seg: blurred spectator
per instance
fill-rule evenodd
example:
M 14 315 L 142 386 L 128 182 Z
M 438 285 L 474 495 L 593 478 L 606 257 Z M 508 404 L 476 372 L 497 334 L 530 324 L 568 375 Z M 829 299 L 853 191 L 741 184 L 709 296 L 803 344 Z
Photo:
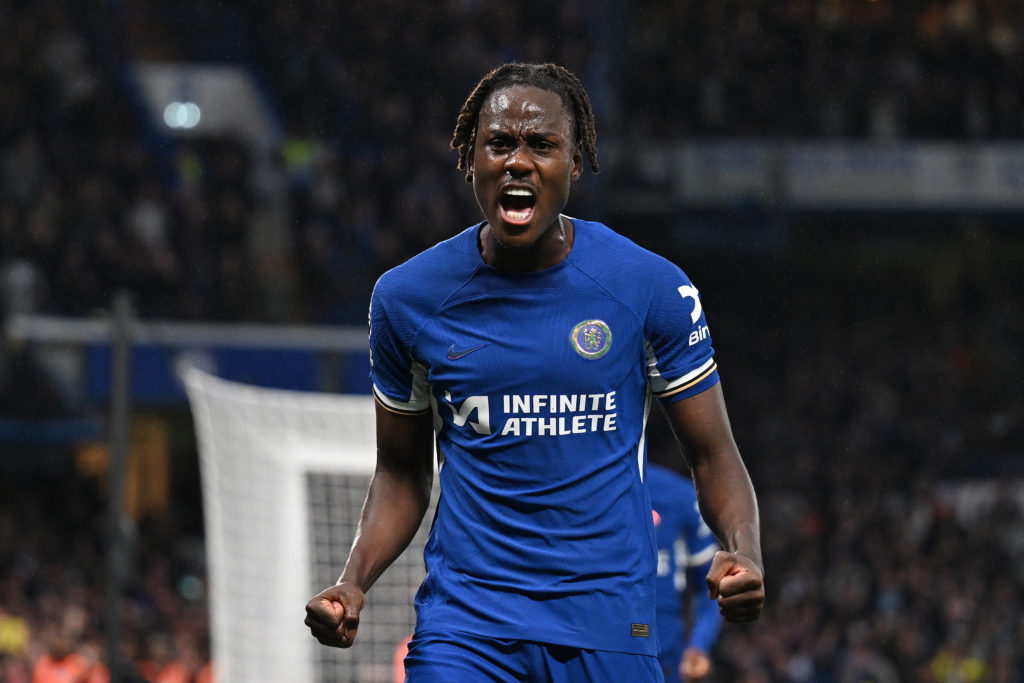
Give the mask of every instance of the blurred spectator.
M 138 660 L 136 665 L 143 678 L 150 683 L 192 683 L 197 667 L 201 662 L 186 663 L 179 658 L 176 652 L 174 644 L 169 634 L 159 632 L 151 635 L 146 639 L 147 658 Z
M 81 681 L 85 683 L 107 683 L 111 677 L 109 671 L 101 659 L 101 649 L 96 640 L 88 633 L 88 618 L 79 605 L 69 605 L 59 621 L 46 624 L 42 635 L 46 645 L 46 652 L 36 660 L 32 675 L 32 683 L 65 683 L 69 681 Z
M 897 683 L 901 680 L 896 667 L 876 645 L 870 642 L 870 628 L 864 623 L 854 622 L 847 631 L 847 647 L 840 657 L 837 679 L 839 683 L 860 683 L 871 680 L 875 683 Z
M 972 653 L 967 641 L 969 634 L 966 626 L 959 626 L 954 628 L 938 652 L 929 662 L 928 669 L 936 683 L 979 683 L 989 679 L 990 673 L 985 661 L 986 657 L 981 653 Z

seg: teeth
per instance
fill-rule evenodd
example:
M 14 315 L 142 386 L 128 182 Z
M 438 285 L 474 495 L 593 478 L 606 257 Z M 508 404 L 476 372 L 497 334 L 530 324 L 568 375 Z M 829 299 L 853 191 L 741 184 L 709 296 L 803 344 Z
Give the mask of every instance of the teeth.
M 518 189 L 512 188 L 504 191 L 504 194 L 514 196 L 532 197 L 533 193 L 527 190 L 523 189 Z
M 531 208 L 524 210 L 518 211 L 514 210 L 510 210 L 506 212 L 509 217 L 514 221 L 524 221 L 528 219 L 532 212 Z

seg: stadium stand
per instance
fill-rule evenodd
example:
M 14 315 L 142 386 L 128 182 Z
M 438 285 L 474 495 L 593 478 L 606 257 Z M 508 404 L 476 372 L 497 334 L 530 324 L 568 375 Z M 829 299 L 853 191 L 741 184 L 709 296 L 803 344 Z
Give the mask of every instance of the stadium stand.
M 3 315 L 37 312 L 87 318 L 104 313 L 117 289 L 130 290 L 140 317 L 178 320 L 364 325 L 369 292 L 378 274 L 454 230 L 477 213 L 447 145 L 460 99 L 484 65 L 514 59 L 559 61 L 594 84 L 600 144 L 669 138 L 975 142 L 1024 140 L 1024 3 L 998 0 L 648 2 L 628 13 L 618 1 L 546 3 L 255 0 L 243 14 L 224 3 L 13 1 L 0 4 L 0 272 Z M 827 213 L 753 217 L 786 224 L 779 241 L 763 249 L 730 250 L 728 238 L 706 247 L 625 222 L 614 227 L 675 257 L 706 294 L 734 427 L 761 497 L 769 602 L 760 623 L 724 629 L 714 654 L 718 681 L 1024 680 L 1024 549 L 1024 394 L 1020 390 L 1024 339 L 1021 214 L 833 214 Z M 103 441 L 81 421 L 104 409 L 84 401 L 28 346 L 5 339 L 0 371 L 0 681 L 27 683 L 52 645 L 97 653 L 103 638 Z M 173 656 L 198 683 L 209 657 L 202 522 L 191 424 L 180 406 L 140 406 L 162 418 L 167 473 L 149 505 L 136 501 L 131 576 L 124 608 L 125 659 L 138 665 L 122 680 L 156 680 L 157 662 Z M 253 69 L 284 124 L 285 134 L 268 165 L 238 140 L 166 139 L 148 125 L 126 70 L 134 59 L 233 61 Z M 604 190 L 627 180 L 610 169 L 575 196 L 569 208 L 586 216 Z M 721 229 L 741 231 L 749 217 L 741 207 L 717 216 Z M 283 207 L 267 207 L 268 187 L 284 188 Z

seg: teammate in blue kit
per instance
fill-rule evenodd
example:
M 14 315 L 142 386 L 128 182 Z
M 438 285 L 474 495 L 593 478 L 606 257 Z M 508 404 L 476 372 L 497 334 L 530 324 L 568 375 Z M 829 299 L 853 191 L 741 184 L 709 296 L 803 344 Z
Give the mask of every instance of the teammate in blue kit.
M 689 477 L 653 461 L 648 463 L 646 481 L 650 492 L 657 544 L 656 621 L 660 645 L 659 658 L 666 682 L 703 680 L 710 672 L 712 648 L 720 631 L 721 619 L 717 604 L 707 596 L 704 580 L 710 569 L 718 544 L 700 514 L 693 484 Z
M 416 596 L 417 624 L 405 661 L 408 681 L 661 681 L 655 618 L 656 545 L 650 497 L 643 479 L 646 468 L 645 429 L 653 395 L 661 402 L 693 472 L 704 517 L 722 545 L 705 580 L 727 621 L 756 620 L 764 602 L 757 505 L 753 487 L 732 436 L 706 321 L 697 290 L 676 266 L 620 236 L 604 225 L 562 215 L 572 184 L 583 172 L 584 156 L 598 172 L 593 115 L 587 93 L 575 75 L 556 65 L 505 64 L 484 76 L 462 107 L 452 141 L 484 219 L 384 274 L 373 291 L 370 320 L 371 377 L 377 405 L 377 464 L 348 560 L 338 582 L 306 603 L 306 625 L 322 644 L 348 648 L 355 640 L 368 589 L 410 542 L 427 511 L 437 449 L 440 495 L 425 553 L 427 575 Z

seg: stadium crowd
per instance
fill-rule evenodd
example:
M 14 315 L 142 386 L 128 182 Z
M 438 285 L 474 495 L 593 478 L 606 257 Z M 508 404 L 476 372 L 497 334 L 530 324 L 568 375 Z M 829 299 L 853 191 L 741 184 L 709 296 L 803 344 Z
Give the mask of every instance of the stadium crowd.
M 1024 11 L 1020 3 L 991 0 L 921 0 L 908 3 L 812 0 L 705 3 L 650 2 L 620 17 L 622 3 L 528 2 L 509 5 L 455 0 L 427 5 L 396 0 L 337 3 L 258 0 L 243 15 L 227 4 L 5 2 L 0 67 L 6 85 L 0 98 L 0 272 L 8 305 L 82 316 L 107 307 L 114 289 L 128 287 L 145 317 L 359 323 L 368 292 L 380 271 L 434 243 L 474 211 L 447 146 L 458 107 L 480 66 L 513 59 L 558 61 L 583 77 L 594 96 L 602 140 L 627 136 L 1002 139 L 1024 137 Z M 143 119 L 126 67 L 133 59 L 238 60 L 253 66 L 269 91 L 285 132 L 274 159 L 265 164 L 235 140 L 162 140 Z M 570 208 L 608 194 L 584 187 Z
M 106 525 L 105 506 L 93 481 L 65 473 L 55 453 L 43 458 L 36 447 L 33 451 L 5 447 L 0 510 L 0 679 L 6 683 L 56 683 L 73 680 L 85 683 L 105 683 L 111 674 L 106 660 L 105 606 L 108 565 L 104 545 Z M 123 604 L 121 680 L 127 683 L 212 683 L 208 635 L 202 538 L 181 529 L 172 510 L 142 519 L 135 529 L 133 569 Z M 23 458 L 20 466 L 9 462 L 14 458 Z
M 199 320 L 363 324 L 370 288 L 380 272 L 455 230 L 477 213 L 447 145 L 461 97 L 484 65 L 514 59 L 559 61 L 592 84 L 600 138 L 787 136 L 821 138 L 978 140 L 1024 138 L 1024 3 L 994 0 L 649 2 L 621 15 L 628 3 L 494 3 L 454 0 L 437 3 L 367 0 L 342 3 L 257 0 L 245 16 L 223 3 L 135 3 L 14 0 L 0 5 L 0 273 L 3 311 L 89 316 L 106 309 L 115 290 L 128 288 L 142 317 Z M 910 249 L 899 266 L 817 241 L 783 254 L 678 253 L 677 260 L 704 290 L 737 434 L 761 496 L 769 602 L 762 622 L 725 629 L 714 656 L 721 681 L 1024 681 L 1024 585 L 1019 494 L 1024 403 L 1019 387 L 1024 319 L 1020 270 L 1003 241 L 1020 239 L 983 223 L 940 238 L 947 249 Z M 63 647 L 96 659 L 103 650 L 103 491 L 70 468 L 72 445 L 44 459 L 32 445 L 0 443 L 0 680 L 19 683 Z M 197 496 L 195 490 L 160 515 L 138 521 L 124 652 L 144 679 L 190 681 L 209 658 Z M 167 58 L 244 60 L 261 75 L 286 131 L 269 163 L 235 140 L 163 140 L 144 122 L 124 67 L 130 60 Z M 10 414 L 61 402 L 45 395 L 27 403 L 25 373 L 3 372 L 2 404 Z M 953 504 L 951 482 L 982 479 L 1004 482 L 976 508 Z M 177 679 L 159 679 L 151 664 L 171 657 L 190 672 Z M 595 194 L 593 182 L 572 200 L 583 216 Z M 1 369 L 29 361 L 8 343 Z
M 840 0 L 750 1 L 637 3 L 629 47 L 634 65 L 625 100 L 644 106 L 632 112 L 646 124 L 644 134 L 654 136 L 692 136 L 896 139 L 1004 139 L 1024 136 L 1024 89 L 1020 83 L 1024 13 L 1022 3 L 997 0 L 913 0 L 906 2 L 848 2 Z
M 1021 438 L 1024 434 L 1024 404 L 1018 387 L 1024 331 L 1020 276 L 994 253 L 1002 243 L 972 234 L 959 244 L 964 260 L 935 262 L 920 270 L 864 263 L 858 271 L 819 264 L 815 273 L 791 272 L 774 280 L 758 306 L 744 301 L 753 287 L 725 307 L 730 318 L 715 324 L 726 393 L 735 409 L 734 422 L 761 497 L 770 601 L 762 622 L 752 628 L 726 629 L 717 653 L 727 681 L 1020 681 L 1024 675 L 1024 585 L 1019 566 L 1022 536 Z M 988 481 L 969 501 L 957 487 Z M 760 286 L 773 281 L 770 271 L 748 280 Z

